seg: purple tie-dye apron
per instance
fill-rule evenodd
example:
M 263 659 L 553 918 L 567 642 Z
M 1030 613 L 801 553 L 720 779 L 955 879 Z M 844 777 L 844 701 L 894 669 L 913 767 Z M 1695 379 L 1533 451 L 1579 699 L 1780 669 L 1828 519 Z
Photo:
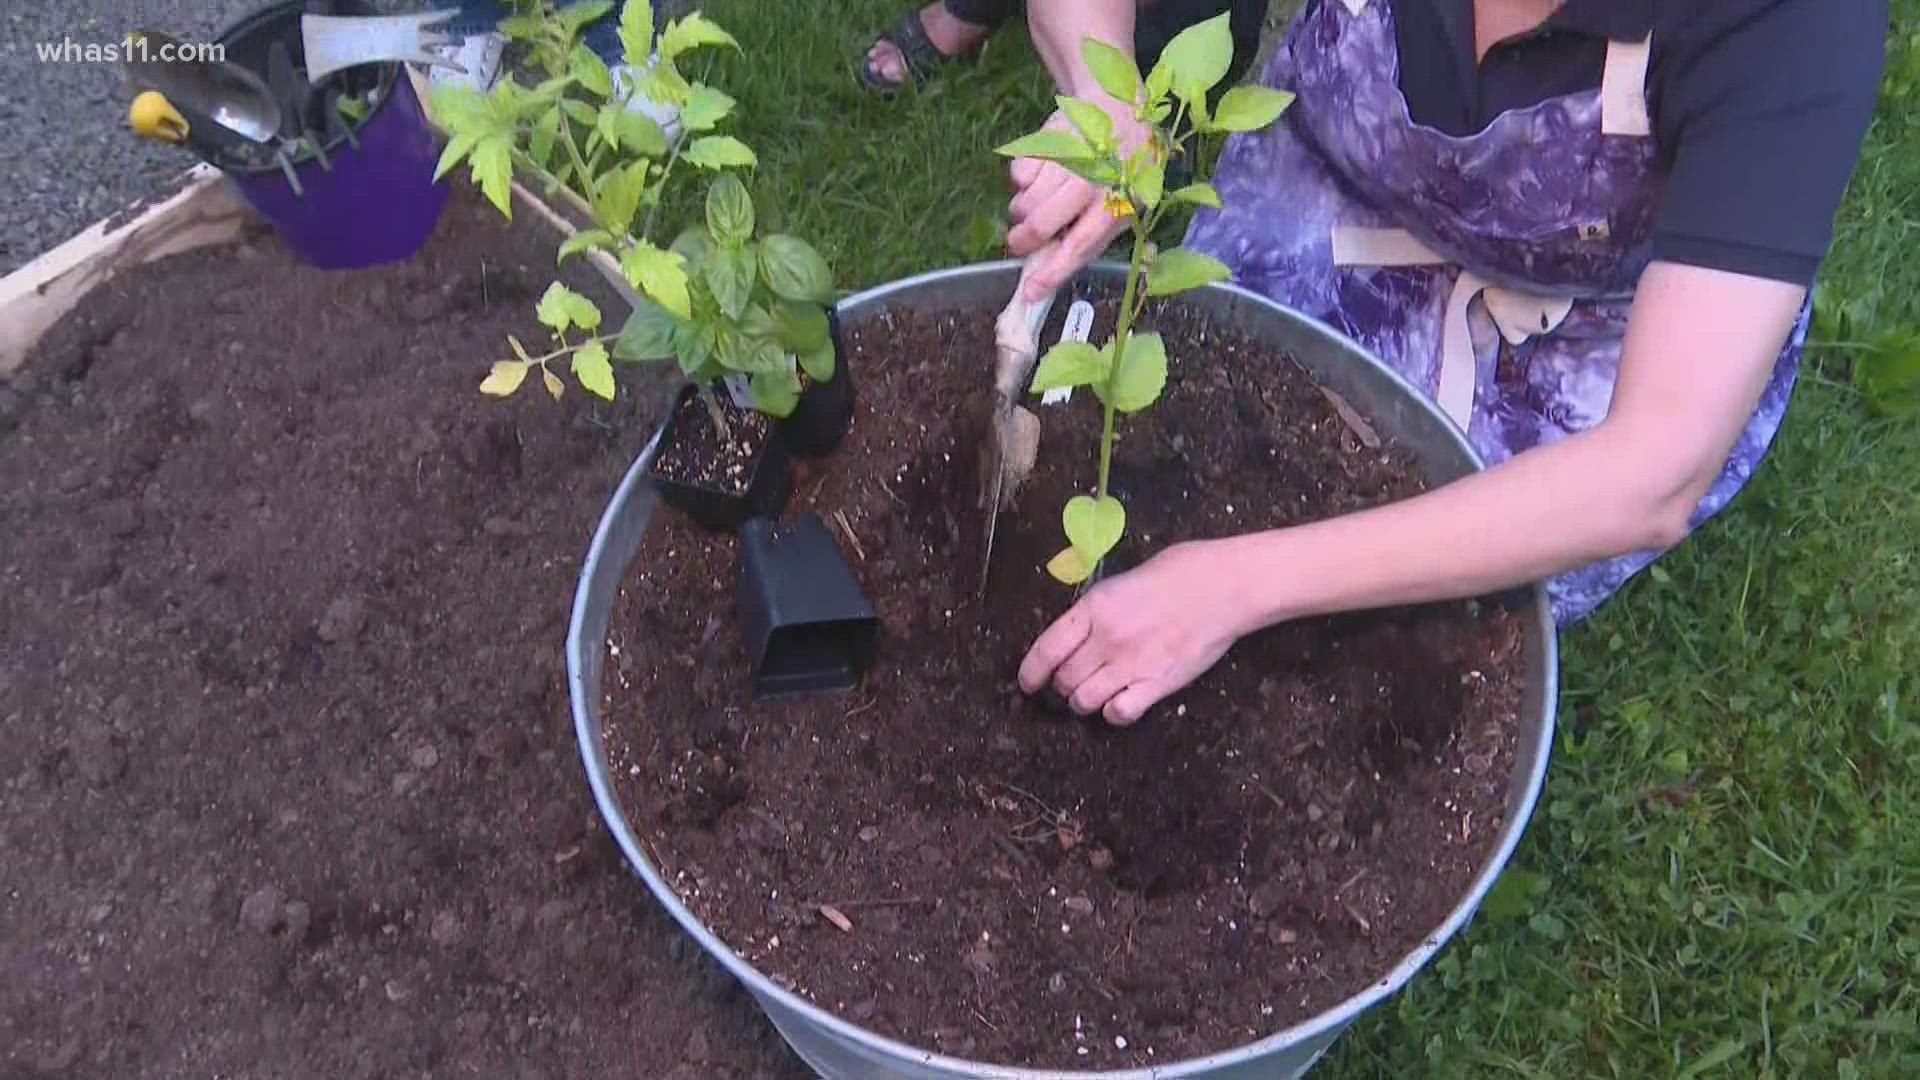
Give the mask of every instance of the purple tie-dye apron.
M 1650 260 L 1652 224 L 1664 179 L 1650 131 L 1644 88 L 1648 43 L 1612 45 L 1603 87 L 1502 114 L 1481 133 L 1459 138 L 1413 122 L 1399 87 L 1399 56 L 1389 0 L 1325 0 L 1296 20 L 1262 76 L 1266 85 L 1293 91 L 1298 99 L 1279 125 L 1229 140 L 1214 178 L 1225 208 L 1198 215 L 1186 242 L 1227 262 L 1239 283 L 1328 323 L 1368 348 L 1453 414 L 1490 465 L 1597 425 L 1608 411 L 1636 281 Z M 1719 511 L 1746 482 L 1778 429 L 1797 370 L 1807 320 L 1803 314 L 1728 462 L 1690 519 L 1694 527 Z M 1600 562 L 1555 578 L 1548 584 L 1555 617 L 1563 625 L 1583 618 L 1660 553 L 1647 551 Z

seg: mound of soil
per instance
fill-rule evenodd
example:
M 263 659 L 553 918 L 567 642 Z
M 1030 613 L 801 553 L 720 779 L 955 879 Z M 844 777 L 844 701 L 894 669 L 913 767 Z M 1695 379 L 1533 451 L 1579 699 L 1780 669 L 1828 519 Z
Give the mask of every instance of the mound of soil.
M 1071 1068 L 1145 1066 L 1227 1049 L 1286 1027 L 1375 982 L 1440 923 L 1477 872 L 1502 826 L 1523 684 L 1521 618 L 1506 602 L 1460 603 L 1290 624 L 1246 639 L 1217 668 L 1130 730 L 1066 717 L 1020 695 L 1012 680 L 1024 648 L 1071 599 L 1041 568 L 1060 546 L 1059 508 L 1093 479 L 1100 414 L 1091 393 L 1044 409 L 1041 465 L 999 527 L 990 597 L 977 600 L 976 409 L 993 349 L 992 313 L 892 314 L 848 326 L 849 360 L 864 393 L 847 443 L 828 461 L 800 465 L 793 507 L 828 519 L 884 621 L 881 658 L 853 695 L 753 703 L 735 624 L 736 543 L 665 512 L 644 542 L 613 618 L 607 691 L 609 753 L 638 828 L 689 905 L 735 949 L 784 985 L 868 1028 L 945 1053 L 1003 1064 Z M 1165 397 L 1150 412 L 1124 419 L 1112 475 L 1128 507 L 1131 560 L 1179 541 L 1306 522 L 1417 493 L 1421 485 L 1401 454 L 1367 447 L 1316 386 L 1286 357 L 1178 305 L 1149 309 L 1174 361 Z M 1108 335 L 1109 299 L 1094 340 Z
M 592 404 L 577 387 L 556 404 L 533 381 L 508 403 L 481 397 L 475 387 L 511 334 L 542 342 L 532 306 L 553 272 L 555 240 L 524 213 L 513 227 L 462 191 L 424 254 L 402 266 L 340 275 L 302 268 L 271 240 L 177 257 L 131 274 L 92 295 L 0 389 L 0 855 L 8 871 L 0 918 L 0 1074 L 84 1077 L 759 1077 L 805 1075 L 729 977 L 707 963 L 631 878 L 594 812 L 571 738 L 560 649 L 578 566 L 603 503 L 654 426 L 666 384 L 628 376 L 617 405 Z M 596 280 L 573 280 L 615 313 Z

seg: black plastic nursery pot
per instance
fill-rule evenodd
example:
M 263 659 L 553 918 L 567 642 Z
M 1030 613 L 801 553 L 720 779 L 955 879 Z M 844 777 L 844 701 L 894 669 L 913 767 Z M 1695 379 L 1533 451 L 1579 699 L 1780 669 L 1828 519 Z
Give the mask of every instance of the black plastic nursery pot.
M 750 519 L 740 530 L 742 570 L 738 598 L 740 626 L 751 666 L 755 698 L 852 689 L 874 663 L 880 626 L 874 608 L 821 519 L 809 512 L 788 525 L 765 518 Z
M 663 465 L 681 456 L 678 451 L 692 451 L 699 434 L 713 432 L 705 406 L 698 400 L 699 388 L 689 382 L 673 394 L 647 472 L 663 501 L 704 527 L 719 531 L 732 531 L 754 517 L 777 517 L 791 490 L 788 449 L 781 427 L 771 423 L 755 454 L 745 465 L 745 474 L 729 481 L 706 482 L 693 477 L 662 474 Z M 725 402 L 725 391 L 718 391 L 715 397 Z M 692 424 L 702 425 L 700 433 L 689 429 Z
M 835 356 L 834 378 L 824 383 L 815 383 L 809 380 L 794 410 L 780 425 L 788 447 L 793 454 L 805 457 L 824 456 L 836 449 L 849 428 L 855 405 L 857 391 L 842 345 L 839 320 L 835 308 L 828 307 L 827 312 Z

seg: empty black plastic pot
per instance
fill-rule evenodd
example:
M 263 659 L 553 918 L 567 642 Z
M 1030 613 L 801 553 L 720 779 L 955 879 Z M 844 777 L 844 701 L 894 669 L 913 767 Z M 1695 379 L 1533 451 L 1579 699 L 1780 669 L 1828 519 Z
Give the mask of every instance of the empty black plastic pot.
M 780 425 L 792 453 L 805 457 L 823 456 L 837 448 L 849 428 L 855 405 L 856 388 L 842 341 L 839 321 L 834 309 L 829 306 L 827 313 L 835 357 L 835 377 L 824 383 L 809 383 L 802 393 L 794 410 Z
M 788 525 L 757 517 L 740 529 L 742 574 L 739 589 L 739 618 L 750 663 L 755 698 L 846 689 L 856 685 L 872 663 L 877 649 L 879 624 L 872 605 L 820 518 L 809 512 Z
M 757 455 L 749 463 L 744 486 L 710 486 L 696 481 L 664 475 L 658 471 L 678 441 L 686 436 L 681 427 L 689 423 L 711 425 L 703 406 L 685 407 L 699 393 L 696 385 L 689 383 L 677 390 L 670 399 L 667 415 L 649 474 L 663 501 L 679 510 L 704 527 L 716 530 L 733 530 L 754 516 L 776 516 L 784 505 L 790 491 L 789 455 L 780 426 L 773 424 Z

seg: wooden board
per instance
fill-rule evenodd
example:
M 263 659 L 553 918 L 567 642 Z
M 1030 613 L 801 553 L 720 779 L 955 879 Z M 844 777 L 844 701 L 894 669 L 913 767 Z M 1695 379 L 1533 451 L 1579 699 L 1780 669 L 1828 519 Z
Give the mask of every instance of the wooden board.
M 135 207 L 104 219 L 0 280 L 0 374 L 15 371 L 38 340 L 92 290 L 125 270 L 171 255 L 210 245 L 232 242 L 254 229 L 265 227 L 216 169 L 202 164 L 182 177 L 181 186 L 171 195 L 143 208 Z

